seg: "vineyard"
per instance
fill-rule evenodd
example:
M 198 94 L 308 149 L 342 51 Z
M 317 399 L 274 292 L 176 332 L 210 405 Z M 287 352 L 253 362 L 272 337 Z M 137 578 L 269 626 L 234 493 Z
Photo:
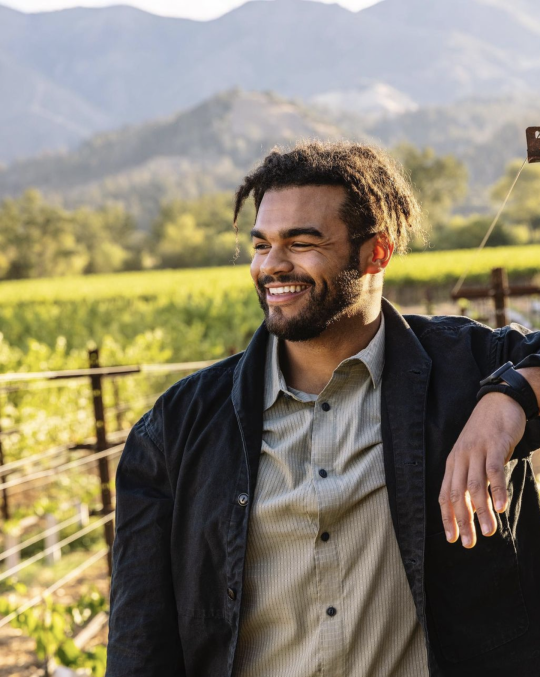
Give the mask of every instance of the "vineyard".
M 5 282 L 0 287 L 0 372 L 85 367 L 88 343 L 93 342 L 103 348 L 105 364 L 122 364 L 144 361 L 179 361 L 218 358 L 243 348 L 262 318 L 246 266 L 207 269 L 143 272 Z M 386 275 L 386 295 L 399 303 L 402 290 L 422 291 L 428 287 L 446 298 L 453 284 L 470 267 L 467 284 L 487 283 L 492 267 L 505 266 L 512 281 L 532 280 L 540 271 L 540 245 L 485 249 L 479 257 L 471 250 L 420 253 L 394 258 Z
M 126 434 L 137 419 L 169 385 L 189 371 L 176 363 L 218 359 L 244 349 L 262 317 L 246 265 L 227 268 L 144 272 L 0 283 L 0 452 L 0 499 L 4 505 L 0 559 L 0 656 L 5 650 L 3 631 L 9 627 L 13 637 L 28 637 L 37 660 L 26 669 L 15 663 L 4 669 L 0 660 L 0 677 L 45 675 L 51 658 L 98 677 L 104 673 L 103 631 L 86 647 L 77 639 L 95 619 L 106 613 L 107 573 L 102 520 L 108 519 L 98 461 L 88 454 L 110 452 L 110 489 L 114 498 L 114 471 Z M 386 277 L 387 296 L 400 304 L 408 291 L 423 304 L 425 290 L 448 300 L 451 288 L 462 273 L 471 266 L 466 284 L 487 284 L 492 267 L 505 266 L 511 281 L 537 281 L 540 268 L 540 245 L 520 248 L 492 248 L 477 257 L 473 251 L 427 252 L 394 259 Z M 89 357 L 97 346 L 102 367 L 134 365 L 131 373 L 111 372 L 98 389 L 87 375 L 68 379 L 30 377 L 33 372 L 89 369 Z M 100 446 L 95 404 L 97 390 L 102 393 L 103 427 L 108 433 L 107 443 Z M 36 595 L 40 603 L 22 613 L 16 611 Z M 37 558 L 19 571 L 16 562 Z M 37 557 L 48 548 L 53 557 Z M 2 630 L 1 616 L 11 619 Z M 449 312 L 458 312 L 458 307 L 448 304 Z M 4 554 L 18 552 L 16 561 Z M 1 380 L 4 373 L 19 375 Z M 51 546 L 50 533 L 58 537 Z M 81 569 L 79 578 L 70 576 Z

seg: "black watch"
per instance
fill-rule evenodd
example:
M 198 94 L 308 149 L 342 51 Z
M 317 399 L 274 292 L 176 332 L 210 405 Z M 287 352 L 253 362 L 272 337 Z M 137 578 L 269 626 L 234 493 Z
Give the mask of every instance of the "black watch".
M 536 395 L 533 389 L 526 379 L 516 371 L 512 362 L 508 362 L 480 382 L 481 388 L 477 396 L 478 401 L 485 395 L 491 392 L 501 392 L 511 397 L 521 405 L 525 412 L 527 421 L 529 421 L 539 416 L 540 412 Z

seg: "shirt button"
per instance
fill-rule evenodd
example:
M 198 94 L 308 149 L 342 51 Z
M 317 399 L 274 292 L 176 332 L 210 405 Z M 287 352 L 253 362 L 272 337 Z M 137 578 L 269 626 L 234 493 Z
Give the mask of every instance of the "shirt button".
M 321 406 L 323 410 L 323 411 L 327 412 L 330 411 L 331 407 L 329 403 L 327 402 L 323 402 Z
M 238 496 L 238 501 L 239 505 L 243 507 L 247 506 L 249 499 L 248 495 L 244 493 L 243 493 Z
M 326 470 L 322 469 L 320 469 L 319 472 L 320 477 L 323 478 L 327 478 L 328 474 Z
M 321 540 L 325 542 L 326 542 L 330 539 L 330 535 L 328 532 L 324 532 L 321 536 Z
M 235 599 L 236 601 L 236 591 L 233 589 L 229 588 L 227 591 L 227 594 L 230 599 L 234 601 Z
M 326 611 L 327 615 L 331 617 L 335 616 L 337 612 L 337 610 L 333 607 L 329 607 Z

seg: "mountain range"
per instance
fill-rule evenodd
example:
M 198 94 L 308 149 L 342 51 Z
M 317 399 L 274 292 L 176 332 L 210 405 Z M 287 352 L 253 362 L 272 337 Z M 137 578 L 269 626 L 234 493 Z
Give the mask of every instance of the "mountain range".
M 213 21 L 204 22 L 160 17 L 126 6 L 25 14 L 0 5 L 0 161 L 7 165 L 18 159 L 61 149 L 73 149 L 97 133 L 147 122 L 152 136 L 163 122 L 149 122 L 186 113 L 221 92 L 239 87 L 244 91 L 275 92 L 282 97 L 325 108 L 333 115 L 364 117 L 371 122 L 382 115 L 400 116 L 402 129 L 426 107 L 432 111 L 472 97 L 490 100 L 512 97 L 516 101 L 533 97 L 540 89 L 540 19 L 536 0 L 390 0 L 386 0 L 356 13 L 337 6 L 304 0 L 254 0 Z M 78 154 L 89 151 L 84 145 Z

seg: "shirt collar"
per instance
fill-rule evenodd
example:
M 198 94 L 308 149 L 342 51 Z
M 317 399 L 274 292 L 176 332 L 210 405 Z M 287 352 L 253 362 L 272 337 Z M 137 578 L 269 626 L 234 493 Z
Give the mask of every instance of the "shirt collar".
M 340 366 L 355 360 L 363 362 L 369 373 L 375 390 L 381 382 L 385 359 L 385 321 L 384 314 L 381 312 L 381 321 L 380 326 L 376 334 L 366 348 L 360 351 L 355 355 L 343 361 Z
M 268 342 L 266 358 L 265 375 L 264 411 L 268 410 L 277 401 L 280 392 L 287 392 L 287 386 L 283 375 L 279 365 L 278 347 L 279 343 L 276 335 L 270 334 Z
M 367 347 L 340 363 L 336 370 L 345 365 L 360 360 L 367 368 L 374 388 L 378 387 L 381 381 L 384 365 L 385 339 L 385 323 L 384 316 L 381 312 L 381 324 L 376 334 Z M 272 407 L 277 400 L 281 392 L 288 393 L 287 385 L 279 365 L 279 356 L 278 351 L 279 341 L 274 335 L 270 334 L 266 354 L 264 399 L 264 411 Z

